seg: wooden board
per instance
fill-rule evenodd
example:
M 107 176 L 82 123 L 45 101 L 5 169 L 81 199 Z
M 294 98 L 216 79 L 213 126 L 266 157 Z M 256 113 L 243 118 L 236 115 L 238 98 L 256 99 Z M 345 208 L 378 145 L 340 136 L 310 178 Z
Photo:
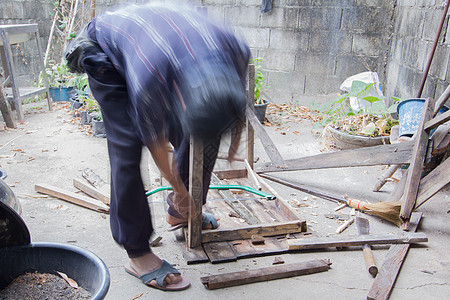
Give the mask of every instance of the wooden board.
M 420 183 L 416 203 L 415 210 L 419 207 L 435 194 L 448 184 L 450 183 L 450 159 L 447 159 L 439 165 L 432 171 L 421 180 Z
M 204 154 L 203 141 L 196 137 L 191 136 L 190 143 L 190 164 L 189 177 L 189 192 L 192 198 L 192 202 L 189 207 L 188 228 L 187 243 L 190 248 L 195 248 L 201 246 L 202 217 L 203 193 L 203 160 Z
M 98 200 L 102 201 L 105 205 L 110 205 L 110 199 L 109 192 L 107 193 L 102 189 L 98 189 L 83 182 L 79 180 L 74 178 L 73 181 L 73 185 L 88 195 Z M 105 187 L 108 185 L 104 185 L 101 187 Z
M 201 278 L 201 282 L 209 289 L 215 289 L 228 287 L 252 283 L 278 279 L 310 274 L 326 271 L 329 269 L 329 262 L 322 260 L 314 260 L 312 261 L 302 262 L 256 269 L 255 270 L 241 271 L 204 277 Z
M 403 142 L 404 143 L 383 145 L 378 146 L 347 150 L 343 150 L 336 152 L 319 154 L 295 159 L 285 160 L 287 168 L 281 168 L 269 163 L 256 170 L 257 173 L 302 170 L 329 168 L 351 167 L 364 166 L 400 164 L 408 163 L 410 161 L 412 149 L 414 143 L 413 141 Z
M 410 246 L 408 243 L 403 245 L 392 245 L 389 250 L 380 268 L 379 272 L 372 285 L 366 298 L 372 300 L 378 299 L 376 300 L 388 299 L 393 287 L 399 272 L 407 253 Z M 417 228 L 422 216 L 422 213 L 416 213 L 418 212 L 412 214 L 410 222 L 410 230 L 414 232 Z
M 414 243 L 427 242 L 428 240 L 427 236 L 423 233 L 410 233 L 402 235 L 385 234 L 373 235 L 364 235 L 340 237 L 326 237 L 314 238 L 296 239 L 288 240 L 289 250 L 297 250 L 322 249 L 332 247 L 339 247 L 362 246 L 366 244 L 372 245 L 377 244 L 395 244 Z
M 109 213 L 109 207 L 103 203 L 95 199 L 74 193 L 60 188 L 45 184 L 35 184 L 35 190 L 39 192 L 67 201 L 74 204 L 100 212 Z
M 237 258 L 232 248 L 228 242 L 214 242 L 212 243 L 204 243 L 203 246 L 205 252 L 209 259 L 211 263 L 215 264 L 217 263 L 232 262 L 237 260 Z

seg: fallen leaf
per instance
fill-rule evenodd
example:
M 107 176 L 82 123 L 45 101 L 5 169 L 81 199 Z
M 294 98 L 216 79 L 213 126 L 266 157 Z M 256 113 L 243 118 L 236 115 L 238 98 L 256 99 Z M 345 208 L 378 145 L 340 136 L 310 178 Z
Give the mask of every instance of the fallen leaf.
M 293 131 L 294 134 L 300 135 L 300 132 L 296 131 Z
M 57 271 L 58 274 L 72 287 L 76 289 L 79 287 L 77 283 L 77 282 L 70 278 L 64 273 L 60 272 Z

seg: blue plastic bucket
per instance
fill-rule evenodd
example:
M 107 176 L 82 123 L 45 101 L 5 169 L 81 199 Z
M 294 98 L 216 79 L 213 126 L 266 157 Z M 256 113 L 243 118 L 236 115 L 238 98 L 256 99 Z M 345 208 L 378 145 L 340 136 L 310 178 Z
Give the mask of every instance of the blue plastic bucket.
M 422 110 L 426 99 L 420 98 L 410 98 L 412 99 L 407 99 L 399 103 L 397 110 L 399 118 L 399 136 L 405 136 L 412 137 L 417 130 L 421 119 Z M 442 113 L 448 110 L 448 108 L 444 106 L 439 112 L 438 114 Z M 435 131 L 433 130 L 429 133 L 431 134 Z
M 72 89 L 73 91 L 73 87 L 50 87 L 49 90 L 50 95 L 53 101 L 56 102 L 69 101 L 70 97 L 69 93 Z

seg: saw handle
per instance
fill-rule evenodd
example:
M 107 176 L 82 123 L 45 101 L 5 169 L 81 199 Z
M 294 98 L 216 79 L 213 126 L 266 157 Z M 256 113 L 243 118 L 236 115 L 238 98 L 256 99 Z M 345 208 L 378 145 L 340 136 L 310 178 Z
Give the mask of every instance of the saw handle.
M 363 250 L 365 262 L 368 272 L 374 277 L 377 275 L 378 271 L 378 269 L 375 262 L 372 250 L 369 244 L 365 244 L 363 247 Z

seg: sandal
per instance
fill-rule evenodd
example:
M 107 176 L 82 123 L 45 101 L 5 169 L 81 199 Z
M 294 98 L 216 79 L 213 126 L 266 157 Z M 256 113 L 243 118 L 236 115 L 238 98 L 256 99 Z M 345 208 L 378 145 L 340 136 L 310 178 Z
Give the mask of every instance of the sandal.
M 202 228 L 203 230 L 212 229 L 216 229 L 220 226 L 219 225 L 216 218 L 212 214 L 206 213 L 202 213 L 203 218 L 202 219 Z M 188 226 L 188 222 L 184 221 L 182 221 L 172 226 L 167 230 L 169 231 L 173 231 L 178 229 L 187 227 Z M 206 228 L 210 225 L 211 223 L 211 228 Z
M 125 271 L 131 275 L 135 277 L 140 279 L 145 285 L 161 290 L 166 291 L 179 291 L 187 289 L 190 285 L 190 281 L 181 275 L 181 281 L 175 284 L 165 284 L 164 280 L 168 274 L 182 274 L 178 270 L 170 265 L 167 261 L 163 260 L 160 268 L 158 269 L 140 276 L 128 267 L 125 267 Z M 156 280 L 156 284 L 150 284 L 151 280 Z

